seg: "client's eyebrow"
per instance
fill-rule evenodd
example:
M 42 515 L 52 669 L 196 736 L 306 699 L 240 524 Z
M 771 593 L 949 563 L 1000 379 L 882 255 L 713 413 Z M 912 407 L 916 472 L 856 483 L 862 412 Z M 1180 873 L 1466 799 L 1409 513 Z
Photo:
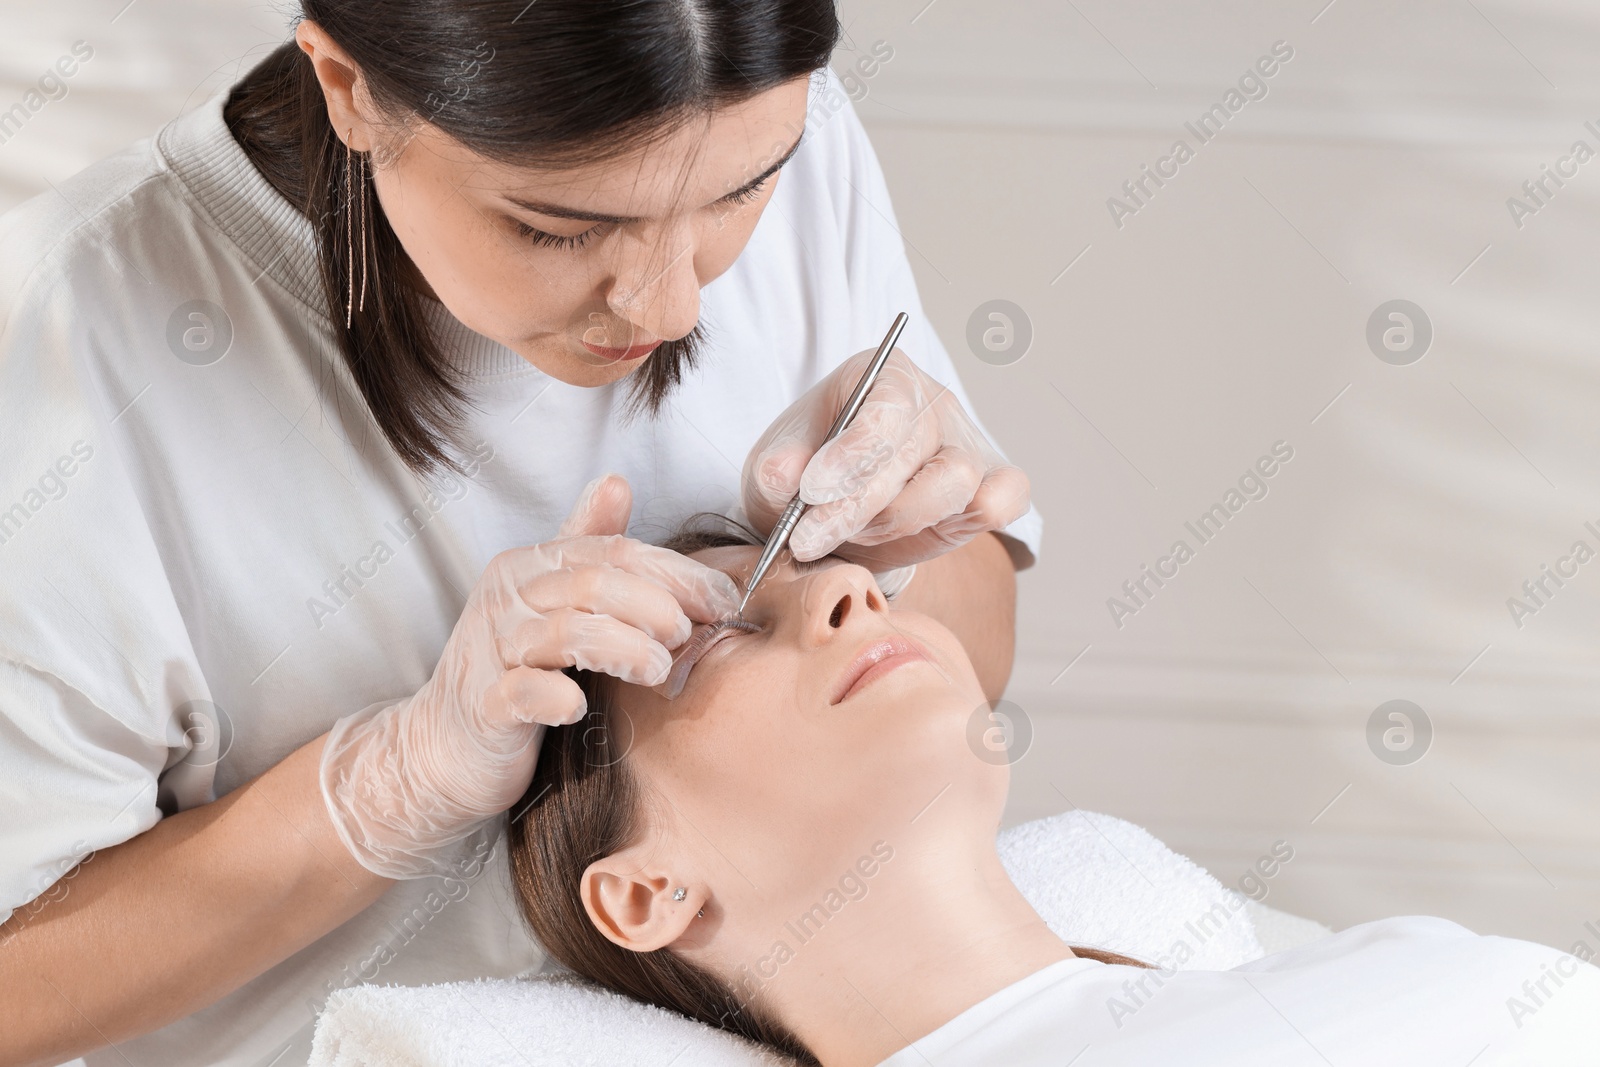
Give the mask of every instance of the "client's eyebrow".
M 791 554 L 779 557 L 779 564 L 786 562 L 793 566 L 802 574 L 808 573 L 827 563 L 833 562 L 844 561 L 842 557 L 830 553 L 814 560 L 802 561 L 795 559 Z M 747 590 L 748 578 L 729 574 L 742 596 Z

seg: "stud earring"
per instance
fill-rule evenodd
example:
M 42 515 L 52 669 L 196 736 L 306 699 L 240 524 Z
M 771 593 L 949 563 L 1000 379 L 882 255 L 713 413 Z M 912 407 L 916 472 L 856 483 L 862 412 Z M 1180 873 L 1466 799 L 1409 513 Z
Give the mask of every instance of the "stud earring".
M 679 887 L 673 892 L 672 899 L 679 902 L 683 901 L 687 895 L 687 887 Z

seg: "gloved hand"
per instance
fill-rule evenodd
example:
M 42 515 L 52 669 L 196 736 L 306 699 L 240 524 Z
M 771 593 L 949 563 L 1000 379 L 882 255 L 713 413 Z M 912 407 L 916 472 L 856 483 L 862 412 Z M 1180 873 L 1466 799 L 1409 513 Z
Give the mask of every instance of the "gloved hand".
M 788 546 L 797 560 L 812 560 L 834 552 L 879 574 L 940 555 L 987 531 L 1004 527 L 1028 511 L 1030 490 L 1027 475 L 1004 459 L 976 427 L 953 393 L 924 373 L 896 347 L 848 428 L 825 446 L 820 444 L 877 349 L 854 354 L 781 414 L 754 445 L 743 467 L 742 504 L 748 520 L 767 535 L 796 491 L 809 506 L 792 535 Z
M 385 877 L 400 879 L 447 873 L 468 839 L 498 832 L 493 820 L 521 797 L 530 781 L 545 727 L 581 719 L 587 706 L 578 684 L 560 671 L 565 665 L 605 672 L 637 685 L 663 682 L 671 665 L 670 651 L 690 636 L 692 621 L 709 622 L 734 612 L 739 592 L 727 575 L 677 553 L 622 536 L 632 505 L 627 481 L 611 474 L 590 483 L 552 542 L 505 551 L 491 560 L 472 591 L 429 681 L 409 698 L 381 703 L 337 721 L 326 739 L 319 771 L 323 797 L 341 839 L 363 866 Z

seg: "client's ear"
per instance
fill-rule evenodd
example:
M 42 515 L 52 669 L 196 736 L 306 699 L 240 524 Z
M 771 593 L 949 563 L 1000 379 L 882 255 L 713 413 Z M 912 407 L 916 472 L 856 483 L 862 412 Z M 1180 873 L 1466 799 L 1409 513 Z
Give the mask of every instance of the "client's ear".
M 585 870 L 580 883 L 580 896 L 589 918 L 603 935 L 621 947 L 637 952 L 649 952 L 672 944 L 683 935 L 706 902 L 706 892 L 691 883 L 674 880 L 666 869 L 651 864 L 643 846 L 633 846 L 594 862 Z M 686 889 L 684 900 L 674 900 L 674 892 L 681 887 Z

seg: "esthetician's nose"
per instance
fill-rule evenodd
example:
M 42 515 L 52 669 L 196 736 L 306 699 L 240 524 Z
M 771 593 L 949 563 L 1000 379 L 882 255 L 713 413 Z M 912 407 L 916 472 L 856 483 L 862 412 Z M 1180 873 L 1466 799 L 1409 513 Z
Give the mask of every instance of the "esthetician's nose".
M 801 628 L 799 637 L 802 648 L 815 649 L 841 639 L 857 641 L 864 628 L 881 628 L 888 609 L 887 602 L 870 571 L 856 564 L 838 563 L 799 578 L 793 585 L 801 602 L 798 614 Z
M 678 338 L 688 333 L 698 321 L 700 309 L 700 284 L 695 268 L 694 233 L 689 227 L 672 226 L 644 235 L 625 237 L 619 247 L 612 280 L 606 295 L 607 303 L 614 312 L 632 324 L 639 335 L 660 338 Z

